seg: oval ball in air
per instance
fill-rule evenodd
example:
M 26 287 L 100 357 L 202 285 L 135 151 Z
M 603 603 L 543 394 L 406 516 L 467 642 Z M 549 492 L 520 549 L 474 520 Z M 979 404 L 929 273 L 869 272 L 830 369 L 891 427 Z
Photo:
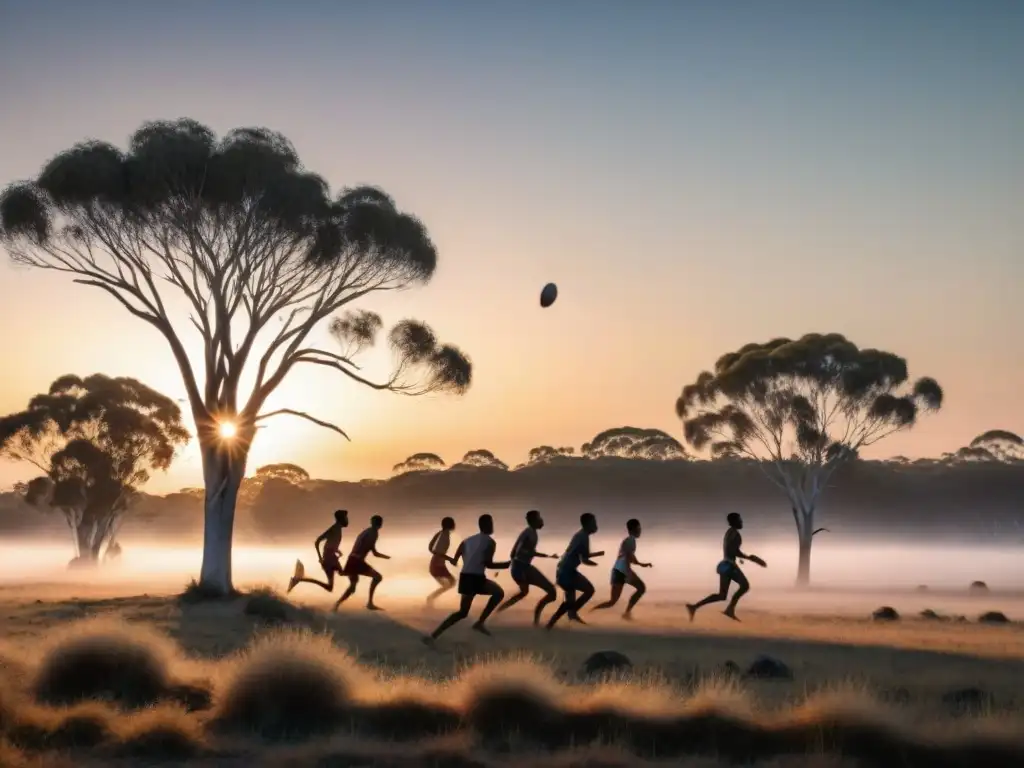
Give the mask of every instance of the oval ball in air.
M 543 309 L 551 306 L 557 298 L 558 294 L 557 286 L 553 283 L 549 283 L 543 287 L 540 296 L 540 304 Z

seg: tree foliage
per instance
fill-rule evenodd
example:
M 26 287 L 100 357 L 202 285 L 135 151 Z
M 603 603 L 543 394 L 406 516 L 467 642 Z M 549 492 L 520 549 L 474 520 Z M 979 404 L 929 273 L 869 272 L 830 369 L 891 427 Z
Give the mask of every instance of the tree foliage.
M 532 448 L 529 452 L 525 466 L 549 462 L 554 458 L 565 457 L 572 457 L 575 453 L 575 448 L 569 446 L 559 447 L 555 447 L 547 445 L 543 445 Z
M 1024 439 L 1015 433 L 1005 430 L 996 429 L 984 432 L 973 439 L 970 444 L 951 454 L 947 454 L 943 457 L 946 462 L 984 462 L 1013 463 L 1024 462 Z
M 491 451 L 484 449 L 476 449 L 467 452 L 462 459 L 460 463 L 467 466 L 482 468 L 493 468 L 501 470 L 508 470 L 508 465 L 503 461 L 494 455 Z
M 585 458 L 592 459 L 614 457 L 638 460 L 681 460 L 687 458 L 686 452 L 681 443 L 663 431 L 655 429 L 647 429 L 625 426 L 603 431 L 582 446 L 581 453 Z
M 940 409 L 944 392 L 934 379 L 924 377 L 910 383 L 906 360 L 894 354 L 874 349 L 861 349 L 840 334 L 808 334 L 797 340 L 778 338 L 765 343 L 750 343 L 719 358 L 712 371 L 701 372 L 694 382 L 684 387 L 675 407 L 687 441 L 696 451 L 708 449 L 713 457 L 747 458 L 756 460 L 773 482 L 789 494 L 801 541 L 801 580 L 805 579 L 816 504 L 831 475 L 845 460 L 894 432 L 913 427 L 921 413 Z
M 373 291 L 392 290 L 428 281 L 436 268 L 437 252 L 420 220 L 399 210 L 387 193 L 372 187 L 348 188 L 331 198 L 325 180 L 303 168 L 295 149 L 284 136 L 262 128 L 237 128 L 218 140 L 211 130 L 193 120 L 146 123 L 131 137 L 127 153 L 104 142 L 82 142 L 52 159 L 34 181 L 12 184 L 0 197 L 3 242 L 17 263 L 69 273 L 79 282 L 110 293 L 133 314 L 154 326 L 167 338 L 181 368 L 192 408 L 205 413 L 240 410 L 254 420 L 265 399 L 294 366 L 304 363 L 330 367 L 361 383 L 409 393 L 443 390 L 463 391 L 470 384 L 470 362 L 452 346 L 439 345 L 428 327 L 404 320 L 389 335 L 403 375 L 378 384 L 362 379 L 350 355 L 371 343 L 383 324 L 378 315 L 356 311 L 334 320 L 330 331 L 348 346 L 340 354 L 304 346 L 311 330 L 343 307 Z M 167 284 L 178 290 L 190 304 L 192 322 L 204 341 L 205 384 L 200 388 L 158 287 Z M 244 404 L 237 401 L 239 378 L 254 352 L 258 335 L 277 317 L 285 317 L 257 364 L 256 384 Z M 417 382 L 407 375 L 412 367 L 425 372 Z
M 435 453 L 422 452 L 411 455 L 405 460 L 393 466 L 393 474 L 398 475 L 405 474 L 410 472 L 439 471 L 445 469 L 446 465 L 442 458 Z
M 133 379 L 96 374 L 83 378 L 67 374 L 53 381 L 47 393 L 34 396 L 25 410 L 0 418 L 0 456 L 30 463 L 44 473 L 25 485 L 25 498 L 31 505 L 53 507 L 63 514 L 73 534 L 77 556 L 95 560 L 102 547 L 110 543 L 134 493 L 148 481 L 151 471 L 168 469 L 178 448 L 190 439 L 183 425 L 180 410 L 176 402 Z

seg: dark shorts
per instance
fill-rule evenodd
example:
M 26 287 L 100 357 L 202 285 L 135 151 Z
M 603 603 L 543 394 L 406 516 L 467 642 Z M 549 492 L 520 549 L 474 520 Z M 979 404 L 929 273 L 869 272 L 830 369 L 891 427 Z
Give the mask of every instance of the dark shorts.
M 629 579 L 629 575 L 616 568 L 613 568 L 611 574 L 610 580 L 612 585 L 625 585 Z
M 444 556 L 433 556 L 430 562 L 429 569 L 429 573 L 434 579 L 449 580 L 454 580 L 447 566 L 447 562 Z
M 491 582 L 484 574 L 466 574 L 464 573 L 460 575 L 458 582 L 458 593 L 461 595 L 472 596 L 488 594 L 492 591 Z
M 357 557 L 349 556 L 345 566 L 344 574 L 353 579 L 363 576 L 372 577 L 379 575 L 376 570 L 363 559 Z
M 523 582 L 527 582 L 532 574 L 531 572 L 537 570 L 531 564 L 523 562 L 514 559 L 510 568 L 510 574 L 513 580 L 518 583 Z
M 337 553 L 325 553 L 321 564 L 325 573 L 329 575 L 333 573 L 341 573 L 342 569 L 340 557 Z
M 520 587 L 535 586 L 549 591 L 553 591 L 553 586 L 550 581 L 536 566 L 518 561 L 513 561 L 511 567 L 511 574 L 512 578 Z
M 556 584 L 564 590 L 571 591 L 582 591 L 592 587 L 590 581 L 582 574 L 574 570 L 568 571 L 560 571 L 556 573 Z

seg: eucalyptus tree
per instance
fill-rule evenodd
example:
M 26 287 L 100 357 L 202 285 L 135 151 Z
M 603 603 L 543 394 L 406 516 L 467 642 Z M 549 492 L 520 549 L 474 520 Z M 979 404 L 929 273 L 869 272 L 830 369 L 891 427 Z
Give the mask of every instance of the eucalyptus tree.
M 23 411 L 0 417 L 0 456 L 33 465 L 42 473 L 23 487 L 28 504 L 59 510 L 71 530 L 76 560 L 97 563 L 103 549 L 114 544 L 119 525 L 135 493 L 148 481 L 151 471 L 168 469 L 178 449 L 190 439 L 175 401 L 134 379 L 96 374 L 82 378 L 67 374 L 54 381 L 46 393 L 34 396 Z
M 437 454 L 426 452 L 420 452 L 410 456 L 403 461 L 398 463 L 393 466 L 393 472 L 396 476 L 412 472 L 439 471 L 444 470 L 447 466 L 443 459 Z
M 820 497 L 836 470 L 866 447 L 895 432 L 911 428 L 922 413 L 940 409 L 944 394 L 936 380 L 925 377 L 910 383 L 906 360 L 892 353 L 873 349 L 861 349 L 840 334 L 808 334 L 797 340 L 778 338 L 765 343 L 751 343 L 720 357 L 711 371 L 701 372 L 694 382 L 684 387 L 676 405 L 687 442 L 697 450 L 708 448 L 713 457 L 751 458 L 790 499 L 799 539 L 798 585 L 809 584 L 811 549 Z
M 683 460 L 687 458 L 685 450 L 679 441 L 661 430 L 639 428 L 626 426 L 605 430 L 581 447 L 581 453 L 585 458 L 594 459 L 609 457 L 658 461 Z
M 410 395 L 439 391 L 463 392 L 471 383 L 471 362 L 455 347 L 440 343 L 427 325 L 407 319 L 396 324 L 387 336 L 397 362 L 391 375 L 379 382 L 364 375 L 354 358 L 382 332 L 383 320 L 373 312 L 349 309 L 359 299 L 428 282 L 436 269 L 437 251 L 421 221 L 399 210 L 391 197 L 374 187 L 347 188 L 332 196 L 324 179 L 304 168 L 292 144 L 284 136 L 263 128 L 236 128 L 219 139 L 210 129 L 190 119 L 145 123 L 132 135 L 126 151 L 98 140 L 80 143 L 52 158 L 34 180 L 12 184 L 0 195 L 0 238 L 15 263 L 69 274 L 74 282 L 102 291 L 161 334 L 179 367 L 201 450 L 205 493 L 204 549 L 199 586 L 213 594 L 232 591 L 231 549 L 236 498 L 259 421 L 282 414 L 300 417 L 344 435 L 343 429 L 303 410 L 265 407 L 269 396 L 300 366 L 323 366 L 360 385 Z M 340 347 L 324 350 L 311 340 L 314 329 L 326 323 Z M 192 360 L 187 351 L 185 332 L 197 334 L 203 351 Z M 172 309 L 181 300 L 188 308 L 187 324 Z

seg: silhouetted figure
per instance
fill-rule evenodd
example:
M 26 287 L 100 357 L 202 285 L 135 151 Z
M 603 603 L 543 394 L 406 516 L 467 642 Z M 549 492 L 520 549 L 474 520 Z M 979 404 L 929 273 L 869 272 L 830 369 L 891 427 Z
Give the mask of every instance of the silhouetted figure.
M 590 552 L 590 536 L 598 530 L 596 518 L 592 513 L 585 513 L 580 518 L 581 528 L 572 538 L 556 569 L 556 584 L 565 592 L 565 599 L 550 619 L 546 627 L 549 631 L 563 615 L 568 614 L 570 620 L 580 623 L 585 623 L 578 615 L 579 610 L 590 600 L 594 593 L 594 585 L 578 570 L 581 564 L 596 566 L 592 558 L 602 556 L 604 552 Z
M 726 600 L 731 582 L 735 582 L 739 586 L 723 614 L 738 621 L 734 611 L 740 598 L 749 591 L 749 582 L 737 564 L 737 560 L 748 560 L 766 568 L 766 562 L 755 555 L 742 553 L 742 538 L 740 531 L 743 527 L 742 517 L 737 513 L 731 513 L 726 517 L 729 527 L 725 534 L 723 544 L 723 559 L 718 565 L 716 570 L 720 578 L 720 587 L 717 593 L 709 595 L 696 604 L 686 604 L 691 622 L 700 607 L 712 603 Z
M 544 527 L 544 522 L 539 511 L 531 509 L 526 515 L 527 526 L 518 537 L 511 551 L 511 575 L 520 590 L 496 609 L 501 612 L 511 607 L 526 597 L 531 586 L 536 586 L 544 590 L 545 594 L 537 604 L 534 610 L 534 624 L 538 626 L 543 609 L 557 598 L 555 588 L 551 581 L 532 564 L 534 557 L 547 558 L 554 558 L 558 555 L 548 555 L 537 551 L 538 539 L 538 531 Z
M 359 534 L 354 543 L 345 566 L 344 573 L 349 578 L 350 584 L 334 606 L 334 611 L 355 592 L 359 578 L 363 576 L 371 577 L 367 608 L 371 610 L 382 610 L 373 603 L 375 592 L 382 579 L 382 575 L 366 562 L 366 558 L 371 554 L 378 558 L 385 559 L 391 559 L 388 555 L 380 553 L 376 550 L 379 531 L 383 524 L 383 517 L 376 515 L 371 518 L 371 525 Z
M 433 536 L 428 545 L 428 549 L 431 553 L 431 558 L 429 566 L 429 574 L 438 582 L 439 587 L 426 598 L 427 606 L 432 606 L 435 600 L 455 586 L 455 579 L 447 568 L 447 563 L 455 564 L 455 559 L 447 555 L 451 540 L 451 533 L 457 527 L 452 517 L 444 517 L 441 522 L 441 529 Z
M 458 585 L 458 590 L 461 597 L 460 608 L 444 620 L 430 636 L 423 638 L 425 643 L 430 644 L 448 629 L 468 616 L 475 597 L 479 595 L 488 595 L 489 599 L 473 629 L 488 636 L 491 634 L 484 623 L 499 604 L 504 596 L 504 592 L 498 583 L 487 578 L 486 573 L 487 569 L 503 569 L 509 567 L 509 562 L 493 562 L 496 546 L 492 537 L 494 528 L 493 520 L 490 515 L 484 514 L 479 517 L 479 533 L 469 537 L 461 542 L 454 555 L 453 561 L 463 560 Z
M 646 592 L 646 585 L 634 571 L 634 567 L 647 568 L 651 567 L 651 563 L 641 563 L 636 556 L 636 539 L 641 536 L 642 530 L 639 520 L 630 518 L 626 525 L 628 535 L 620 545 L 618 555 L 611 572 L 611 592 L 610 599 L 594 607 L 593 610 L 600 610 L 612 607 L 617 603 L 621 596 L 624 585 L 629 584 L 635 590 L 628 603 L 622 618 L 628 620 L 632 619 L 631 611 Z
M 343 529 L 349 525 L 347 510 L 338 510 L 334 512 L 335 522 L 316 539 L 314 544 L 319 562 L 326 575 L 326 583 L 314 579 L 305 577 L 304 567 L 300 559 L 296 561 L 294 574 L 289 583 L 287 592 L 291 592 L 299 583 L 309 583 L 319 586 L 329 592 L 333 591 L 335 574 L 344 575 L 341 565 L 341 554 L 339 550 Z

